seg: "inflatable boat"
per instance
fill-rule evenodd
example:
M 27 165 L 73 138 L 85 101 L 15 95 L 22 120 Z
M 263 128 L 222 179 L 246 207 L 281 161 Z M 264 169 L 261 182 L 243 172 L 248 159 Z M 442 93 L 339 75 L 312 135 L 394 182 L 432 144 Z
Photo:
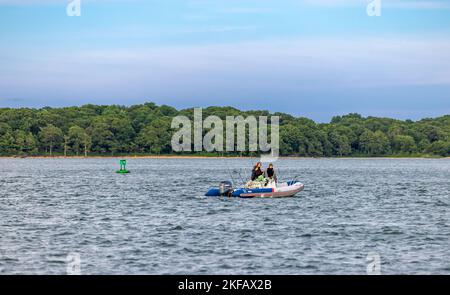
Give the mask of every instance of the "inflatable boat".
M 213 197 L 220 197 L 222 196 L 227 197 L 250 198 L 273 198 L 292 197 L 304 189 L 304 185 L 298 181 L 293 180 L 293 181 L 284 182 L 280 183 L 275 183 L 264 185 L 260 183 L 252 182 L 248 183 L 242 188 L 233 188 L 232 182 L 228 181 L 224 181 L 220 183 L 219 187 L 211 188 L 208 191 L 204 196 Z

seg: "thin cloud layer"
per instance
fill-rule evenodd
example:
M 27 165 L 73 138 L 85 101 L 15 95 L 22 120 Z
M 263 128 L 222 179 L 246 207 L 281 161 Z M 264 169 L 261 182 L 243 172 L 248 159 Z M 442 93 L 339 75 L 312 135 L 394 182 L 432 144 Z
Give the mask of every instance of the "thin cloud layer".
M 404 119 L 450 113 L 450 16 L 445 1 L 383 0 L 383 17 L 369 17 L 366 13 L 366 6 L 369 1 L 245 0 L 212 1 L 208 0 L 134 1 L 82 0 L 82 17 L 67 17 L 64 5 L 69 1 L 0 1 L 0 58 L 0 106 L 13 106 L 74 105 L 85 103 L 110 103 L 131 104 L 151 100 L 180 107 L 219 105 L 231 105 L 242 108 L 263 108 L 300 114 L 325 121 L 337 113 L 356 111 L 372 115 L 391 116 L 396 113 Z

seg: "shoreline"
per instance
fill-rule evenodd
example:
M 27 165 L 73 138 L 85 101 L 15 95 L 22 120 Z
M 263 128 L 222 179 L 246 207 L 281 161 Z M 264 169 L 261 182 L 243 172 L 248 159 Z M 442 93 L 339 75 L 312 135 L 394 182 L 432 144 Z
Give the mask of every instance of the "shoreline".
M 86 156 L 88 157 L 80 156 L 0 156 L 0 159 L 256 159 L 261 158 L 256 156 L 199 156 L 191 155 L 187 156 L 179 155 L 146 155 L 129 155 L 125 156 Z M 296 159 L 450 159 L 450 157 L 430 157 L 422 156 L 424 157 L 413 156 L 409 157 L 405 156 L 394 156 L 372 157 L 323 157 L 285 156 L 281 156 L 277 158 L 281 160 Z

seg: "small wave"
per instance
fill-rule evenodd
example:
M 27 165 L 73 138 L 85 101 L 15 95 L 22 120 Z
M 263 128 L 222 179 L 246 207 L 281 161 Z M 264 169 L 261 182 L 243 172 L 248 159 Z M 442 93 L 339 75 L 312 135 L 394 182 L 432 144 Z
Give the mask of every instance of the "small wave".
M 405 233 L 401 230 L 396 228 L 387 227 L 383 227 L 382 230 L 382 234 L 399 235 L 403 234 Z
M 434 204 L 437 206 L 442 206 L 446 207 L 450 206 L 450 204 L 440 200 L 439 200 Z

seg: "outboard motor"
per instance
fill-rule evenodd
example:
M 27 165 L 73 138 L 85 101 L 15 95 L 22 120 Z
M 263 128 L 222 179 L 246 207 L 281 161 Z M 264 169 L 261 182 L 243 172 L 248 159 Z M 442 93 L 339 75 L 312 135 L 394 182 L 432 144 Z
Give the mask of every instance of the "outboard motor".
M 222 181 L 219 186 L 219 189 L 220 195 L 225 196 L 227 196 L 233 189 L 233 187 L 232 182 L 228 181 Z

